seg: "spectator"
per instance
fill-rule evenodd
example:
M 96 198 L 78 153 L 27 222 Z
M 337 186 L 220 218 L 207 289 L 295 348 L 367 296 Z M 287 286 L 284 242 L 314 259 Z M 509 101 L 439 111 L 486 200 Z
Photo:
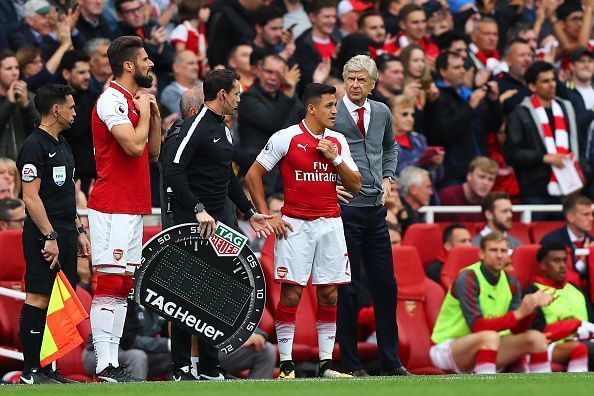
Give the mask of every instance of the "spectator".
M 422 48 L 429 63 L 433 65 L 435 60 L 439 53 L 438 47 L 429 40 L 427 29 L 427 18 L 425 12 L 421 6 L 413 3 L 406 5 L 400 9 L 399 15 L 400 27 L 403 31 L 398 34 L 396 41 L 397 47 L 401 50 L 412 44 L 416 44 Z
M 506 239 L 508 243 L 509 249 L 513 250 L 524 243 L 508 233 L 512 228 L 512 221 L 513 217 L 512 208 L 512 203 L 508 194 L 504 192 L 490 192 L 483 200 L 481 207 L 485 225 L 481 231 L 472 239 L 472 245 L 476 246 L 480 246 L 480 241 L 484 237 L 492 232 L 496 232 L 502 234 Z
M 400 26 L 398 16 L 401 9 L 404 5 L 408 3 L 407 1 L 399 0 L 382 0 L 380 3 L 380 11 L 385 23 L 386 29 L 388 33 L 392 36 L 396 36 L 400 30 Z
M 592 228 L 594 218 L 592 208 L 592 200 L 575 193 L 566 198 L 563 203 L 563 213 L 566 225 L 558 229 L 552 231 L 545 235 L 540 242 L 542 245 L 558 241 L 562 242 L 571 253 L 573 268 L 568 273 L 576 271 L 582 280 L 587 279 L 588 267 L 587 262 L 588 258 L 577 254 L 576 249 L 589 248 L 594 238 L 590 233 Z M 577 280 L 570 273 L 567 281 L 580 285 L 579 280 Z
M 445 228 L 442 235 L 442 248 L 437 258 L 426 266 L 425 269 L 426 276 L 439 284 L 441 271 L 450 251 L 459 246 L 471 246 L 471 234 L 465 226 L 457 223 L 453 223 Z
M 404 211 L 400 215 L 399 222 L 402 226 L 403 234 L 405 234 L 408 227 L 413 224 L 425 221 L 425 216 L 418 211 L 422 207 L 428 205 L 433 191 L 429 174 L 426 170 L 417 167 L 409 166 L 401 171 L 399 178 L 400 186 L 399 191 L 404 207 Z
M 15 197 L 10 186 L 8 181 L 5 179 L 0 179 L 0 200 L 9 199 L 15 199 Z
M 21 190 L 21 180 L 20 175 L 14 160 L 7 158 L 0 157 L 0 179 L 4 179 L 8 184 L 9 191 L 12 198 L 16 198 L 20 196 Z
M 227 63 L 230 69 L 233 70 L 239 74 L 241 78 L 240 82 L 242 88 L 242 92 L 244 92 L 251 87 L 256 77 L 252 69 L 251 61 L 251 55 L 254 49 L 248 44 L 239 44 L 231 49 Z
M 118 352 L 118 357 L 120 364 L 126 367 L 126 371 L 135 378 L 143 380 L 164 376 L 171 373 L 171 356 L 169 350 L 169 339 L 161 335 L 166 328 L 167 322 L 156 314 L 132 300 L 128 300 L 128 305 L 123 332 Z M 96 361 L 92 343 L 92 337 L 89 335 L 89 341 L 82 355 L 82 362 L 86 372 L 90 375 L 95 375 Z
M 387 54 L 384 54 L 375 58 L 375 60 L 378 70 L 378 79 L 372 95 L 374 100 L 381 102 L 387 105 L 389 100 L 402 92 L 404 79 L 404 69 L 401 60 L 395 56 Z M 415 91 L 408 96 L 416 97 L 419 93 Z M 420 89 L 420 84 L 413 82 L 413 84 L 418 84 Z
M 77 0 L 80 7 L 80 16 L 76 25 L 79 32 L 84 38 L 85 42 L 97 38 L 110 38 L 112 33 L 107 21 L 102 14 L 104 9 L 104 0 Z
M 423 109 L 427 101 L 435 102 L 439 95 L 439 91 L 433 82 L 426 56 L 424 51 L 418 44 L 410 44 L 400 52 L 400 56 L 403 65 L 405 78 L 404 81 L 405 86 L 411 85 L 410 92 L 412 94 L 416 93 L 415 97 L 418 111 Z
M 277 131 L 299 122 L 304 115 L 304 108 L 295 93 L 296 86 L 299 81 L 299 73 L 296 65 L 289 69 L 284 59 L 274 53 L 265 57 L 257 67 L 257 74 L 258 78 L 252 87 L 242 95 L 242 99 L 239 105 L 239 147 L 240 157 L 236 158 L 243 173 L 247 172 L 257 156 L 264 147 L 269 138 Z M 277 192 L 277 181 L 279 174 L 277 170 L 269 172 L 264 178 L 265 190 L 268 195 Z M 281 85 L 284 85 L 285 89 L 281 91 Z
M 388 224 L 388 231 L 390 240 L 390 244 L 392 247 L 401 245 L 402 236 L 401 233 L 401 228 L 399 224 Z
M 474 159 L 470 162 L 466 176 L 466 180 L 463 184 L 455 185 L 444 188 L 439 191 L 439 197 L 442 205 L 481 205 L 484 199 L 492 190 L 498 170 L 498 166 L 492 159 L 480 156 Z M 456 214 L 439 216 L 440 221 L 473 221 L 478 222 L 482 220 L 481 215 L 477 213 L 475 214 Z
M 174 58 L 172 67 L 174 79 L 162 92 L 160 98 L 160 103 L 167 109 L 169 113 L 180 113 L 179 105 L 180 101 L 183 94 L 198 82 L 199 64 L 198 58 L 195 53 L 189 50 L 185 50 L 177 53 Z
M 448 184 L 461 183 L 472 159 L 487 152 L 487 132 L 492 131 L 497 131 L 501 123 L 501 107 L 498 97 L 498 88 L 496 82 L 490 82 L 474 91 L 470 90 L 464 86 L 465 71 L 463 58 L 453 52 L 444 52 L 438 58 L 436 67 L 439 78 L 437 85 L 440 91 L 439 97 L 435 103 L 431 103 L 425 110 L 429 118 L 430 127 L 427 131 L 429 145 L 443 146 L 447 152 L 444 163 L 445 169 L 445 179 Z
M 0 232 L 4 230 L 22 230 L 26 218 L 25 209 L 25 205 L 23 201 L 19 199 L 1 198 L 0 201 Z M 0 184 L 4 182 L 0 182 Z
M 579 146 L 573 106 L 568 101 L 555 97 L 556 83 L 553 65 L 538 60 L 530 66 L 525 74 L 525 79 L 533 95 L 524 99 L 520 105 L 509 115 L 507 127 L 507 137 L 504 148 L 504 154 L 509 164 L 516 170 L 520 191 L 521 202 L 528 204 L 540 204 L 559 203 L 563 194 L 552 167 L 576 167 L 576 173 L 578 166 L 572 156 L 579 160 Z M 574 185 L 580 180 L 572 180 Z M 542 220 L 542 216 L 535 218 Z
M 465 71 L 464 86 L 470 89 L 474 87 L 476 71 L 472 66 L 472 62 L 469 57 L 468 50 L 467 37 L 464 35 L 455 31 L 449 31 L 442 34 L 434 39 L 435 43 L 439 46 L 441 52 L 449 51 L 457 54 L 463 58 Z
M 305 11 L 301 0 L 283 0 L 283 4 L 285 7 L 287 12 L 283 15 L 283 30 L 291 31 L 294 38 L 298 37 L 306 30 L 312 27 L 311 21 L 308 15 Z
M 553 31 L 560 45 L 557 49 L 557 59 L 562 58 L 562 69 L 568 69 L 570 57 L 573 51 L 579 47 L 588 47 L 592 22 L 593 4 L 592 0 L 585 0 L 582 7 L 582 2 L 577 0 L 567 0 L 560 4 L 556 9 L 557 20 L 553 24 Z
M 359 20 L 361 13 L 373 7 L 373 3 L 362 0 L 342 0 L 338 2 L 337 13 L 338 19 L 339 21 L 340 31 L 343 37 L 356 32 L 359 28 Z
M 160 26 L 156 19 L 152 19 L 145 21 L 142 14 L 142 4 L 140 0 L 115 0 L 115 6 L 120 20 L 116 28 L 113 33 L 112 39 L 119 37 L 133 35 L 140 37 L 144 41 L 144 46 L 150 59 L 154 60 L 155 66 L 153 70 L 158 76 L 169 72 L 174 56 L 174 52 L 172 46 L 167 42 L 168 32 L 164 27 Z
M 8 37 L 12 36 L 13 33 L 18 30 L 22 23 L 22 19 L 19 13 L 19 9 L 22 9 L 24 6 L 24 2 L 17 0 L 9 0 L 0 2 L 0 24 L 4 29 L 7 36 Z M 9 48 L 7 47 L 0 47 L 1 48 Z
M 503 103 L 503 112 L 507 115 L 519 105 L 524 98 L 529 97 L 531 93 L 526 84 L 524 77 L 526 71 L 533 61 L 533 53 L 528 43 L 521 39 L 515 39 L 507 44 L 504 53 L 504 59 L 509 71 L 500 73 L 493 79 L 497 82 L 501 96 L 509 92 L 505 97 L 507 98 Z
M 19 65 L 14 53 L 8 50 L 0 50 L 0 157 L 6 157 L 15 160 L 25 138 L 31 132 L 36 113 L 33 107 L 31 98 L 25 82 L 19 79 Z
M 265 4 L 265 0 L 220 0 L 213 3 L 211 9 L 212 16 L 209 21 L 208 28 L 208 38 L 209 46 L 207 50 L 207 57 L 210 65 L 213 67 L 220 65 L 224 65 L 232 48 L 239 43 L 251 43 L 256 35 L 254 25 L 250 18 L 250 13 L 254 12 L 257 8 Z
M 252 56 L 256 62 L 262 59 L 265 55 L 272 54 L 277 54 L 288 62 L 292 58 L 295 51 L 295 45 L 292 36 L 289 32 L 283 30 L 283 15 L 280 10 L 273 6 L 264 6 L 255 11 L 254 16 L 256 34 L 252 43 L 253 51 Z
M 540 273 L 524 291 L 524 296 L 543 290 L 552 291 L 557 298 L 547 307 L 543 307 L 536 310 L 536 315 L 531 328 L 547 334 L 551 344 L 549 348 L 552 353 L 552 362 L 567 365 L 567 372 L 588 372 L 589 361 L 590 337 L 593 328 L 591 307 L 588 300 L 581 290 L 567 282 L 566 276 L 567 270 L 567 252 L 563 243 L 558 242 L 542 245 L 536 255 L 539 265 Z
M 372 41 L 370 48 L 371 52 L 370 57 L 374 59 L 383 54 L 392 54 L 397 50 L 393 40 L 387 41 L 386 29 L 381 14 L 375 11 L 368 11 L 360 16 L 358 23 L 358 32 L 366 35 Z
M 393 128 L 399 148 L 399 157 L 396 173 L 400 174 L 401 170 L 409 166 L 416 166 L 427 169 L 430 174 L 434 191 L 435 193 L 435 185 L 440 182 L 443 177 L 443 168 L 441 165 L 444 159 L 445 151 L 434 148 L 428 149 L 427 142 L 425 136 L 417 132 L 413 131 L 415 116 L 415 102 L 413 98 L 402 95 L 392 98 L 389 102 L 389 106 L 392 116 Z
M 206 25 L 210 16 L 210 8 L 207 1 L 203 0 L 199 1 L 191 0 L 182 0 L 180 6 L 178 15 L 181 23 L 171 32 L 169 39 L 176 52 L 180 52 L 184 50 L 190 50 L 197 56 L 200 67 L 200 77 L 204 77 L 209 70 L 206 57 L 207 53 L 207 46 Z
M 90 57 L 91 77 L 89 91 L 95 94 L 99 94 L 103 92 L 105 85 L 112 79 L 113 75 L 107 54 L 107 50 L 110 44 L 109 39 L 97 38 L 89 41 L 85 47 L 86 54 Z
M 89 91 L 91 75 L 90 68 L 90 59 L 86 53 L 76 50 L 72 50 L 65 53 L 61 63 L 62 77 L 73 92 L 72 94 L 76 104 L 77 115 L 71 128 L 63 132 L 63 136 L 67 139 L 73 153 L 76 171 L 75 179 L 80 180 L 82 192 L 87 196 L 93 183 L 97 176 L 94 155 L 94 148 L 91 127 L 91 114 L 97 100 L 97 95 Z
M 422 5 L 424 11 L 427 19 L 427 27 L 431 38 L 434 38 L 448 31 L 454 30 L 454 22 L 453 17 L 449 9 L 443 6 L 442 3 L 437 0 L 429 0 Z
M 312 28 L 308 29 L 295 40 L 296 48 L 294 56 L 296 62 L 299 66 L 302 75 L 300 87 L 304 87 L 312 81 L 315 70 L 322 61 L 332 58 L 334 56 L 337 44 L 340 43 L 341 38 L 339 33 L 335 30 L 337 13 L 335 0 L 314 0 L 309 16 L 312 22 Z
M 276 193 L 269 196 L 266 200 L 267 205 L 269 209 L 271 215 L 275 216 L 279 214 L 283 205 L 284 205 L 284 194 L 280 193 Z
M 515 170 L 507 163 L 502 151 L 507 137 L 506 134 L 506 125 L 504 122 L 496 133 L 492 133 L 488 135 L 488 157 L 495 161 L 498 166 L 498 172 L 492 191 L 503 191 L 507 193 L 513 201 L 517 201 L 519 194 L 519 189 Z
M 49 16 L 52 6 L 45 0 L 30 0 L 25 4 L 23 24 L 10 36 L 11 42 L 11 48 L 15 51 L 22 47 L 29 46 L 40 47 L 43 37 L 47 36 L 51 33 L 50 16 Z
M 460 373 L 493 374 L 526 355 L 530 355 L 529 372 L 534 373 L 551 372 L 551 366 L 547 353 L 548 341 L 544 333 L 529 329 L 536 309 L 550 304 L 554 297 L 542 291 L 522 298 L 520 285 L 517 279 L 505 273 L 503 269 L 509 259 L 507 242 L 503 235 L 498 233 L 491 233 L 482 239 L 480 249 L 480 261 L 463 269 L 448 292 L 436 321 L 431 338 L 435 345 L 430 348 L 430 357 L 433 364 L 440 369 Z
M 509 43 L 513 41 L 518 39 L 523 40 L 528 43 L 534 55 L 538 47 L 538 35 L 533 24 L 522 22 L 516 24 L 510 28 L 507 32 L 507 36 L 506 43 Z
M 470 36 L 471 40 L 469 47 L 470 53 L 470 57 L 476 70 L 496 74 L 500 71 L 500 56 L 497 50 L 499 38 L 499 31 L 497 22 L 492 17 L 482 17 L 475 22 L 474 28 Z

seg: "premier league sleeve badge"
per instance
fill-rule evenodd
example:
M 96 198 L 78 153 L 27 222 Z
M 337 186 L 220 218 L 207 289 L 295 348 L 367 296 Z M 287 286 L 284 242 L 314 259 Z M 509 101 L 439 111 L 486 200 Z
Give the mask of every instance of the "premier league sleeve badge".
M 207 239 L 200 237 L 198 224 L 182 224 L 163 231 L 152 238 L 143 247 L 142 264 L 135 274 L 134 300 L 182 328 L 195 334 L 205 342 L 218 348 L 222 352 L 231 353 L 240 348 L 254 332 L 260 321 L 265 305 L 265 281 L 261 265 L 247 244 L 246 236 L 218 221 L 214 235 Z

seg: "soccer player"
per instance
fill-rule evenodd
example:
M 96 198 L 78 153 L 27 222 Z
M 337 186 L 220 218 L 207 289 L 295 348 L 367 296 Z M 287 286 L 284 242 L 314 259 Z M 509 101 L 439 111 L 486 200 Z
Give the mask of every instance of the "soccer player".
M 157 161 L 160 149 L 160 116 L 156 100 L 153 95 L 140 92 L 140 88 L 151 88 L 152 78 L 150 74 L 153 65 L 144 48 L 142 39 L 135 36 L 123 36 L 113 41 L 109 47 L 107 53 L 115 79 L 99 98 L 92 114 L 92 128 L 98 178 L 88 200 L 90 230 L 92 245 L 92 263 L 98 273 L 97 286 L 91 308 L 90 316 L 94 347 L 97 361 L 96 371 L 98 379 L 109 382 L 126 382 L 135 381 L 118 364 L 118 350 L 127 310 L 126 300 L 132 286 L 132 276 L 136 267 L 140 265 L 143 224 L 142 215 L 151 213 L 149 161 Z
M 534 330 L 529 330 L 536 309 L 548 306 L 554 297 L 541 291 L 522 297 L 518 280 L 506 274 L 503 269 L 509 259 L 508 252 L 508 241 L 502 233 L 492 232 L 481 240 L 479 257 L 480 261 L 461 270 L 441 307 L 431 338 L 435 345 L 430 348 L 430 355 L 433 365 L 443 370 L 459 373 L 494 374 L 499 370 L 517 361 L 529 353 L 529 372 L 551 372 L 551 367 L 547 352 L 548 342 L 545 334 Z
M 19 382 L 25 384 L 39 384 L 75 382 L 61 376 L 51 369 L 41 369 L 40 364 L 40 352 L 45 325 L 48 303 L 59 264 L 72 286 L 76 288 L 77 278 L 77 246 L 80 254 L 86 257 L 90 254 L 90 246 L 83 227 L 76 215 L 74 176 L 74 158 L 68 142 L 60 133 L 72 126 L 76 113 L 72 91 L 68 86 L 49 84 L 36 91 L 35 106 L 42 117 L 40 124 L 25 141 L 18 157 L 18 167 L 21 173 L 23 184 L 23 197 L 26 204 L 27 214 L 22 235 L 26 266 L 25 280 L 26 296 L 21 312 L 20 327 L 20 336 L 23 346 L 24 368 Z
M 335 188 L 338 178 L 348 191 L 356 194 L 361 188 L 361 176 L 350 154 L 349 146 L 343 135 L 329 129 L 334 126 L 336 115 L 336 88 L 321 84 L 311 84 L 306 87 L 302 100 L 306 110 L 305 121 L 274 133 L 246 175 L 246 183 L 257 210 L 262 213 L 270 214 L 265 201 L 262 177 L 278 163 L 284 186 L 285 201 L 280 214 L 269 220 L 277 237 L 275 249 L 275 280 L 281 283 L 281 294 L 276 313 L 276 330 L 279 341 L 280 363 L 280 378 L 295 378 L 295 366 L 292 360 L 292 350 L 297 308 L 303 291 L 312 273 L 312 284 L 317 286 L 318 309 L 316 327 L 318 332 L 319 354 L 320 361 L 318 375 L 324 378 L 343 378 L 352 376 L 330 369 L 336 329 L 337 285 L 350 282 L 350 269 L 339 206 Z

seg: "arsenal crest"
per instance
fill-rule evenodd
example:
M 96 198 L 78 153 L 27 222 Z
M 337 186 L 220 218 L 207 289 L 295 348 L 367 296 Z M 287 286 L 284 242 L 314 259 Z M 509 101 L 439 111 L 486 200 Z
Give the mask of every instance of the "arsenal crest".
M 123 256 L 123 250 L 121 249 L 114 249 L 113 254 L 114 259 L 117 261 L 121 260 L 121 259 Z

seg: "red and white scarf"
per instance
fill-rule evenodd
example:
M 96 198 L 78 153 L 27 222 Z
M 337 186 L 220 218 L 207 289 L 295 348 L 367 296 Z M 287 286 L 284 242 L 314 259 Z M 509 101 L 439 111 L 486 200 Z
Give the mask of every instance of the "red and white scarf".
M 541 104 L 538 98 L 533 94 L 530 99 L 540 123 L 543 133 L 545 147 L 548 154 L 569 154 L 578 173 L 582 174 L 579 165 L 575 160 L 569 146 L 569 134 L 566 121 L 561 107 L 557 101 L 552 100 L 551 104 L 555 126 L 554 136 L 545 108 Z M 552 196 L 559 196 L 563 195 L 558 183 L 554 172 L 552 172 L 547 187 L 548 192 Z
M 500 62 L 500 58 L 499 54 L 496 50 L 492 51 L 488 54 L 480 50 L 474 43 L 470 43 L 469 48 L 477 59 L 480 61 L 486 70 L 493 72 L 499 67 Z

